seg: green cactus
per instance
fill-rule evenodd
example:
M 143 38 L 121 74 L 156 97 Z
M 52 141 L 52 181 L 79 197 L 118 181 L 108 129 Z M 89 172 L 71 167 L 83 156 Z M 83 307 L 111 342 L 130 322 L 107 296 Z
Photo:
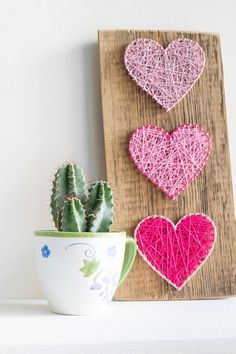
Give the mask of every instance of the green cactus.
M 90 187 L 89 192 L 87 207 L 87 213 L 88 227 L 91 232 L 110 232 L 113 221 L 113 207 L 114 207 L 112 190 L 107 182 L 96 182 Z
M 61 225 L 62 231 L 66 231 L 71 232 L 75 231 L 80 232 L 86 231 L 87 226 L 87 222 L 84 208 L 80 200 L 76 198 L 67 198 L 64 203 L 64 205 L 62 215 L 62 220 Z
M 53 184 L 50 208 L 51 206 L 51 211 L 56 228 L 61 231 L 62 229 L 62 214 L 64 206 L 65 199 L 69 197 L 76 198 L 80 199 L 81 203 L 85 205 L 87 201 L 87 190 L 86 186 L 85 177 L 82 169 L 78 165 L 74 164 L 68 164 L 64 165 L 57 170 Z
M 83 171 L 77 164 L 67 164 L 59 168 L 56 173 L 53 183 L 50 207 L 54 223 L 58 231 L 79 232 L 110 232 L 113 221 L 113 210 L 114 206 L 112 190 L 109 184 L 106 182 L 99 181 L 95 183 L 87 191 L 86 183 Z

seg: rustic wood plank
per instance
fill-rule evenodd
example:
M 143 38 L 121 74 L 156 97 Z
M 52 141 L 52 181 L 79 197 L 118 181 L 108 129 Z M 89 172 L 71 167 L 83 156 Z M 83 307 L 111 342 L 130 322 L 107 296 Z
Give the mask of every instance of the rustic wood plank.
M 141 31 L 99 31 L 99 40 L 102 101 L 107 173 L 107 178 L 114 188 L 116 201 L 116 209 L 114 230 L 126 230 L 128 234 L 132 235 L 135 227 L 140 220 L 149 215 L 161 214 L 171 219 L 175 222 L 185 214 L 200 212 L 205 213 L 213 219 L 217 228 L 217 242 L 213 253 L 207 262 L 183 289 L 179 292 L 169 285 L 159 276 L 138 256 L 134 266 L 127 280 L 116 293 L 116 300 L 189 299 L 217 298 L 236 294 L 236 247 L 235 222 L 230 164 L 224 91 L 223 71 L 219 36 L 214 34 L 183 32 Z M 209 133 L 213 141 L 213 151 L 207 164 L 196 180 L 174 201 L 169 200 L 161 191 L 137 171 L 128 153 L 128 140 L 133 130 L 145 124 L 157 125 L 170 132 L 182 123 L 196 123 L 204 127 Z M 200 79 L 186 97 L 168 113 L 164 111 L 145 93 L 135 84 L 126 72 L 123 61 L 124 50 L 128 43 L 137 38 L 147 38 L 156 40 L 164 46 L 173 40 L 181 37 L 189 38 L 199 42 L 206 54 L 206 66 Z

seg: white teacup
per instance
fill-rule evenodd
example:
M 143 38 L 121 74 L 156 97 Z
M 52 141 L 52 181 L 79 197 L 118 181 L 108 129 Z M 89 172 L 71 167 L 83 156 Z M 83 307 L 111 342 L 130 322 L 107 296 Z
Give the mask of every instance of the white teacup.
M 107 303 L 112 300 L 114 293 L 117 288 L 124 280 L 128 274 L 133 264 L 136 253 L 136 244 L 134 239 L 128 236 L 123 232 L 95 233 L 62 232 L 54 231 L 35 231 L 36 257 L 38 271 L 43 289 L 47 300 L 52 311 L 57 313 L 73 315 L 85 315 L 94 314 L 102 311 Z

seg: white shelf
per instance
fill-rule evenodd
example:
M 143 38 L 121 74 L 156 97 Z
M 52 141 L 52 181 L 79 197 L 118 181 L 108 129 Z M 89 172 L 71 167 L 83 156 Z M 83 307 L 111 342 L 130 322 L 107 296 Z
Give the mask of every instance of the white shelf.
M 174 354 L 184 353 L 197 354 L 205 353 L 224 354 L 236 353 L 236 298 L 222 300 L 159 302 L 113 302 L 105 314 L 98 316 L 79 317 L 75 316 L 64 316 L 51 313 L 44 300 L 0 300 L 0 353 L 35 354 L 48 353 L 67 354 L 100 353 L 104 354 L 121 353 L 128 353 L 143 354 L 147 353 Z

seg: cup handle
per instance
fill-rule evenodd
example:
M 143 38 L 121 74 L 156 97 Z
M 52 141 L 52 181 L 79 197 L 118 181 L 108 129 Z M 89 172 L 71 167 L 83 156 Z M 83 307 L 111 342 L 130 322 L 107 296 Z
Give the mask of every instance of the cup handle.
M 137 248 L 136 242 L 134 238 L 129 236 L 126 236 L 126 242 L 124 259 L 120 277 L 118 285 L 119 286 L 122 284 L 131 269 L 135 259 Z

